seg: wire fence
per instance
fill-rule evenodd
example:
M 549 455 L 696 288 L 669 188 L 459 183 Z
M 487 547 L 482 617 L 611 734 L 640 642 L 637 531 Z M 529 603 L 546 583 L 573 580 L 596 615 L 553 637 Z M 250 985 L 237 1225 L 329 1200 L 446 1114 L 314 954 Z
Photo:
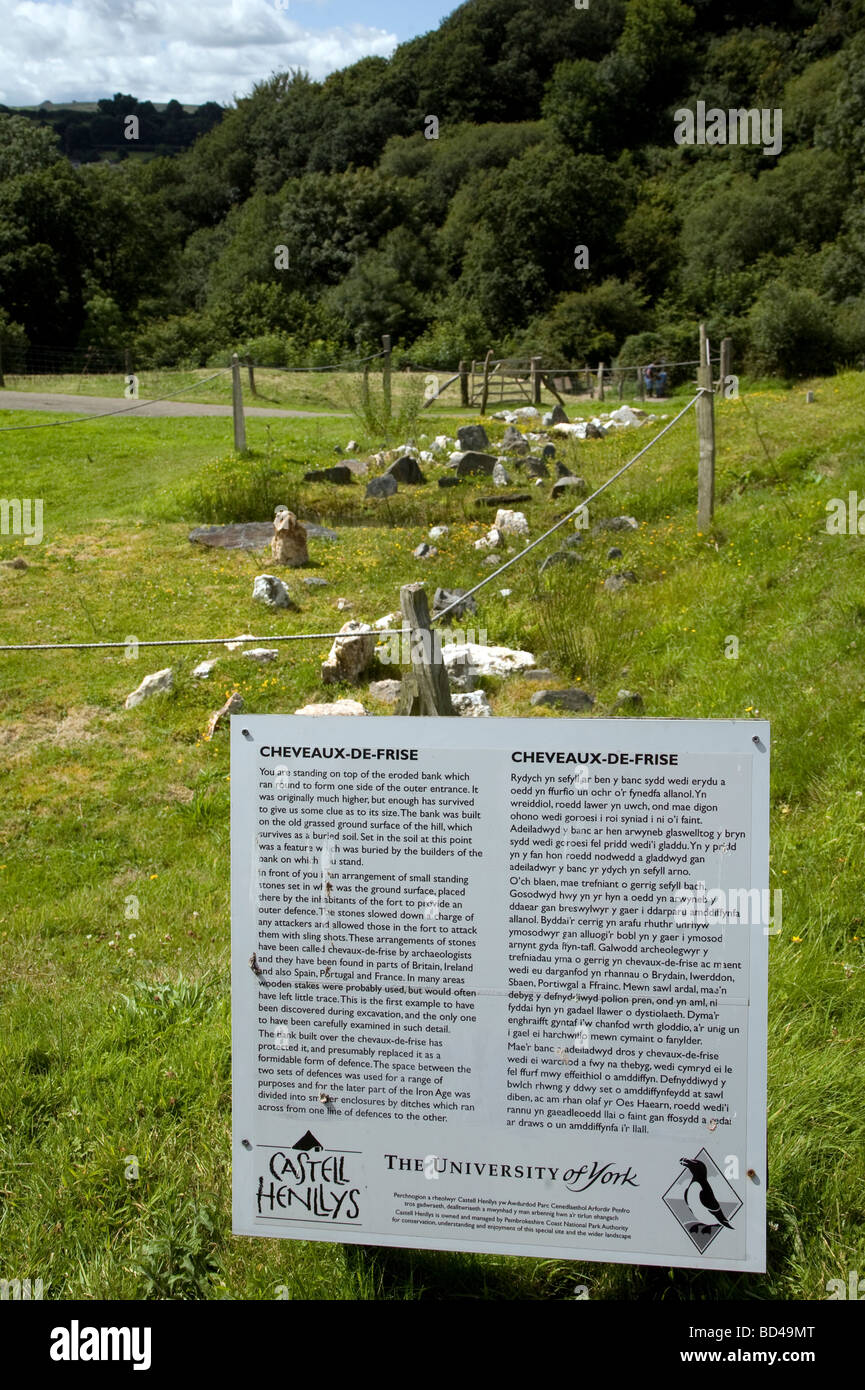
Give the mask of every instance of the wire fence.
M 124 414 L 171 399 L 178 395 L 189 392 L 189 386 L 184 386 L 173 392 L 167 393 L 159 397 L 139 400 L 132 404 L 115 410 L 91 414 L 85 414 L 58 421 L 51 421 L 28 425 L 0 426 L 0 432 L 15 432 L 58 427 L 89 422 Z M 196 383 L 196 388 L 232 372 L 233 368 L 229 367 L 218 371 Z
M 708 388 L 700 387 L 696 393 L 668 424 L 655 435 L 644 447 L 592 493 L 517 555 L 502 564 L 438 613 L 432 620 L 435 624 L 508 569 L 521 561 L 553 534 L 579 515 L 592 502 L 633 466 L 693 408 L 702 395 L 711 393 Z M 236 635 L 170 639 L 134 640 L 137 648 L 201 646 L 231 643 L 272 643 L 342 639 L 351 641 L 357 635 L 340 632 L 270 635 L 262 637 Z M 0 652 L 129 649 L 130 639 L 112 642 L 0 644 Z M 382 637 L 401 635 L 403 628 L 370 629 Z

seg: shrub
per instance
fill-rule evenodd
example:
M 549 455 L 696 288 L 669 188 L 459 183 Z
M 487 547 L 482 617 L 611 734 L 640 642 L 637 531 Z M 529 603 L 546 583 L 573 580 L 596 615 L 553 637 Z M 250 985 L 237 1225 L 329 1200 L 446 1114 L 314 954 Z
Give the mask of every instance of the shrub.
M 838 346 L 831 308 L 815 291 L 807 288 L 793 288 L 782 281 L 775 281 L 766 287 L 753 306 L 749 318 L 753 353 L 757 364 L 762 370 L 777 371 L 786 378 L 810 376 L 832 371 Z

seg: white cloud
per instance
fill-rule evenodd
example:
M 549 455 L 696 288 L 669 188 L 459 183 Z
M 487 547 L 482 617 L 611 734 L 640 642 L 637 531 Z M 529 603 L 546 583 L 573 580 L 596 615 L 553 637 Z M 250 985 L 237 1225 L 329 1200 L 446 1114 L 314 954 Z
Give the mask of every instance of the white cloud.
M 397 44 L 396 34 L 362 24 L 336 25 L 301 22 L 291 10 L 279 8 L 274 0 L 201 0 L 196 4 L 175 0 L 0 0 L 0 102 L 6 105 L 30 105 L 43 101 L 91 100 L 121 91 L 158 102 L 174 97 L 183 102 L 230 101 L 273 72 L 300 67 L 316 79 L 369 55 L 388 56 Z M 306 4 L 302 20 L 315 21 L 324 11 Z

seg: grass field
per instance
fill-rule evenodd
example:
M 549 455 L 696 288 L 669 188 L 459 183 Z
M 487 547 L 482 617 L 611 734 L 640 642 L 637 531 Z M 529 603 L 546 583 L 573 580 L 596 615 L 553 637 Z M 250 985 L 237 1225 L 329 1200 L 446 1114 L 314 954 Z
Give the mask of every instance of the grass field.
M 827 1281 L 865 1268 L 865 905 L 862 892 L 865 851 L 865 536 L 826 533 L 827 501 L 865 490 L 865 377 L 854 373 L 812 384 L 818 397 L 758 385 L 717 408 L 719 454 L 717 522 L 711 535 L 696 532 L 696 443 L 690 415 L 593 507 L 593 518 L 629 513 L 641 522 L 637 533 L 585 539 L 583 564 L 538 575 L 541 548 L 477 596 L 489 642 L 529 648 L 567 684 L 582 682 L 608 715 L 622 685 L 642 695 L 647 717 L 763 717 L 773 723 L 771 888 L 783 887 L 783 930 L 770 944 L 768 1274 L 759 1276 L 243 1239 L 230 1236 L 229 797 L 227 734 L 203 741 L 208 715 L 236 688 L 252 713 L 287 712 L 323 696 L 317 669 L 330 643 L 285 644 L 276 665 L 261 670 L 217 645 L 141 652 L 0 653 L 0 999 L 0 1278 L 42 1278 L 46 1298 L 570 1299 L 581 1284 L 593 1299 L 823 1299 Z M 363 486 L 329 489 L 300 483 L 303 470 L 333 462 L 352 433 L 364 449 L 379 446 L 354 420 L 248 421 L 249 459 L 230 459 L 230 421 L 113 419 L 0 436 L 0 496 L 44 498 L 44 542 L 0 535 L 0 561 L 23 555 L 28 569 L 0 568 L 0 643 L 81 641 L 337 630 L 336 598 L 352 599 L 355 617 L 372 621 L 397 607 L 400 585 L 413 580 L 466 587 L 489 573 L 470 543 L 490 523 L 489 486 L 439 487 L 405 488 L 387 505 L 363 502 Z M 252 579 L 270 557 L 189 545 L 189 526 L 242 509 L 245 495 L 263 520 L 276 500 L 337 528 L 338 542 L 310 541 L 312 567 L 330 586 L 312 591 L 288 574 L 302 611 L 279 616 L 251 604 Z M 644 429 L 558 451 L 595 487 L 650 437 Z M 496 715 L 558 717 L 530 707 L 530 681 L 485 682 Z M 176 690 L 127 712 L 122 702 L 145 672 L 173 665 Z M 534 538 L 566 510 L 516 478 Z M 432 563 L 412 559 L 412 549 L 436 522 L 452 527 Z M 603 591 L 604 576 L 631 567 L 640 580 L 614 596 Z M 192 665 L 217 654 L 221 660 L 209 682 L 191 682 Z M 23 412 L 0 414 L 1 425 L 49 421 Z M 605 559 L 612 540 L 626 552 L 621 562 Z M 420 427 L 438 433 L 441 412 Z

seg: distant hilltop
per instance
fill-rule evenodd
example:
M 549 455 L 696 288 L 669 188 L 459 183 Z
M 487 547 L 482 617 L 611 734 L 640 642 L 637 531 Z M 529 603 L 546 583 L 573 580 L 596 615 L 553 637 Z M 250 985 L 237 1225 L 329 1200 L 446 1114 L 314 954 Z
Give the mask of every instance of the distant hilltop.
M 40 103 L 33 105 L 4 107 L 5 110 L 12 112 L 59 112 L 66 111 L 95 114 L 100 109 L 98 100 L 88 102 L 82 101 L 75 101 L 53 102 L 49 100 L 45 100 Z M 184 113 L 193 114 L 206 103 L 184 103 L 154 102 L 149 104 L 158 112 L 164 112 L 169 105 L 180 104 Z

